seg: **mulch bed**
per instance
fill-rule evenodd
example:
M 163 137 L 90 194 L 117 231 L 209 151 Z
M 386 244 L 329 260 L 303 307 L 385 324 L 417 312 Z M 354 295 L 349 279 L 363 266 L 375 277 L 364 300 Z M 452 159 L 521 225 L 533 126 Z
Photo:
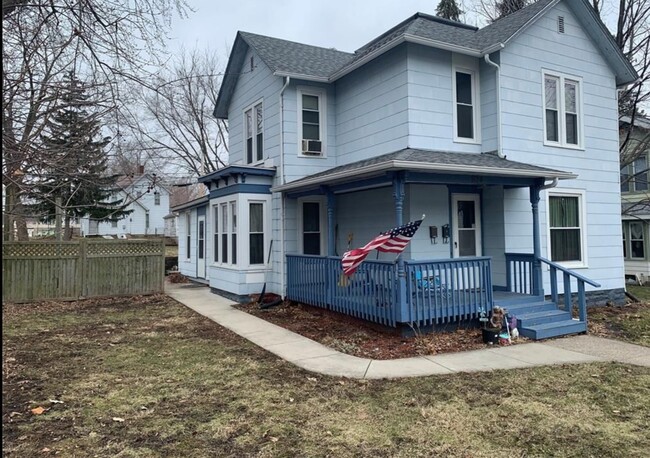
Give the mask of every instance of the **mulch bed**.
M 335 312 L 303 304 L 286 301 L 279 305 L 268 309 L 262 309 L 254 302 L 237 306 L 241 310 L 314 340 L 338 351 L 355 356 L 380 360 L 401 358 L 482 349 L 488 347 L 482 340 L 481 330 L 476 328 L 463 328 L 452 331 L 426 334 L 415 331 L 416 336 L 408 337 L 398 335 L 396 331 L 389 328 L 384 328 L 362 320 Z M 511 343 L 516 344 L 529 340 L 521 337 Z

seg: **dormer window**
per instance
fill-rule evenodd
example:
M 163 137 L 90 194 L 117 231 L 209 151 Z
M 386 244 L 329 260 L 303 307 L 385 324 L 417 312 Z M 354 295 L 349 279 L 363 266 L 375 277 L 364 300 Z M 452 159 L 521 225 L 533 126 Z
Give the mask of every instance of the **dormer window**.
M 262 102 L 258 102 L 244 111 L 245 154 L 247 164 L 250 164 L 262 161 L 264 156 L 263 151 L 264 146 L 263 141 L 263 106 Z

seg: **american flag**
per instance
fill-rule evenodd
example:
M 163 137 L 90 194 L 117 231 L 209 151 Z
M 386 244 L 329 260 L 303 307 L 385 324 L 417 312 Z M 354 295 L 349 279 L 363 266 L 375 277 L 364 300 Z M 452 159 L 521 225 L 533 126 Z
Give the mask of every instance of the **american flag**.
M 342 267 L 345 275 L 352 275 L 366 258 L 370 251 L 375 250 L 383 252 L 401 253 L 409 243 L 422 222 L 422 220 L 418 220 L 382 233 L 368 243 L 364 247 L 347 251 L 344 255 L 342 261 Z

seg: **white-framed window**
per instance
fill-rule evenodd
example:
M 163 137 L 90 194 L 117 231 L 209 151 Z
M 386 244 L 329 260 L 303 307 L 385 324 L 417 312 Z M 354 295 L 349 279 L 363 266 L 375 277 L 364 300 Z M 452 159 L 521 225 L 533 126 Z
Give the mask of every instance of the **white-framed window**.
M 550 259 L 568 267 L 587 267 L 586 227 L 585 193 L 581 190 L 561 190 L 557 189 L 547 194 L 547 205 L 548 253 Z
M 227 203 L 223 203 L 220 205 L 221 213 L 221 239 L 221 263 L 228 263 L 228 235 L 229 231 L 228 222 L 228 207 Z
M 189 210 L 186 214 L 186 259 L 189 260 L 191 259 L 191 213 Z
M 298 143 L 299 155 L 313 157 L 321 157 L 325 156 L 326 148 L 326 95 L 325 90 L 319 90 L 315 88 L 300 87 L 297 92 L 298 104 Z
M 637 192 L 648 191 L 649 188 L 648 183 L 649 177 L 648 158 L 646 154 L 644 154 L 634 160 L 634 161 L 621 169 L 621 192 Z
M 154 205 L 159 206 L 161 203 L 161 199 L 160 192 L 156 191 L 154 193 Z
M 639 221 L 633 221 L 629 223 L 629 227 L 630 253 L 630 259 L 646 259 L 645 240 L 645 226 L 643 222 Z
M 298 199 L 299 235 L 299 249 L 302 254 L 311 255 L 323 255 L 327 253 L 326 246 L 326 228 L 325 201 L 322 199 Z
M 237 201 L 230 201 L 230 209 L 231 225 L 230 229 L 231 241 L 231 264 L 237 264 Z
M 264 202 L 257 202 L 249 201 L 249 264 L 254 265 L 265 264 L 264 253 L 264 213 Z
M 582 78 L 544 70 L 542 74 L 543 86 L 544 132 L 544 145 L 583 149 Z
M 117 228 L 118 226 L 118 222 L 117 220 L 113 220 L 112 222 L 111 220 L 111 227 L 113 228 Z
M 213 262 L 218 264 L 219 260 L 219 239 L 220 231 L 219 233 L 220 228 L 219 223 L 219 206 L 214 204 L 212 208 L 213 210 L 213 217 L 214 221 L 213 228 Z
M 477 73 L 473 70 L 458 67 L 454 67 L 452 83 L 453 89 L 454 113 L 454 141 L 461 142 L 469 142 L 474 143 L 479 141 L 479 128 L 477 86 Z
M 245 148 L 245 160 L 247 164 L 256 163 L 263 160 L 264 152 L 264 120 L 263 105 L 262 101 L 258 101 L 244 110 L 244 126 Z

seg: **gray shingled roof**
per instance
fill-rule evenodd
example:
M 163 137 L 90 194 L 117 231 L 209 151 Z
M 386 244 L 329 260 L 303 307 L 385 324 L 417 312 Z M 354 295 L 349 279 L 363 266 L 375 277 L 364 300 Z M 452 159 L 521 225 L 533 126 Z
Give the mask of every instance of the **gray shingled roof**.
M 459 173 L 497 176 L 501 175 L 546 178 L 575 178 L 576 175 L 566 172 L 500 158 L 494 154 L 484 153 L 483 154 L 451 152 L 407 148 L 402 150 L 355 162 L 333 168 L 289 183 L 280 187 L 281 190 L 290 189 L 297 189 L 317 182 L 326 183 L 328 178 L 349 176 L 354 177 L 368 168 L 385 170 L 394 169 L 408 169 L 409 164 L 423 165 L 417 169 L 424 172 L 430 164 L 430 170 L 440 173 Z
M 326 78 L 337 70 L 344 66 L 354 58 L 354 54 L 344 52 L 333 49 L 323 48 L 245 32 L 239 32 L 244 41 L 256 51 L 260 57 L 273 72 L 308 75 L 314 77 Z

